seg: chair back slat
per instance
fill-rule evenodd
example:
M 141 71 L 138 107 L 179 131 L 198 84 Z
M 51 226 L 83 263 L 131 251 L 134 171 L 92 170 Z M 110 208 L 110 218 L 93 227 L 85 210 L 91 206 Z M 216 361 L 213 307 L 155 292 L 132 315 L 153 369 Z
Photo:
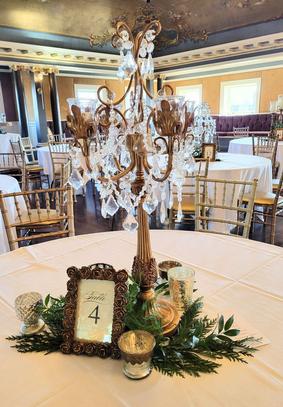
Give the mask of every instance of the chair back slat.
M 233 127 L 233 137 L 236 138 L 248 137 L 249 135 L 249 127 Z
M 27 243 L 36 239 L 41 239 L 51 237 L 56 237 L 73 236 L 75 232 L 74 227 L 73 204 L 73 198 L 72 189 L 69 185 L 63 188 L 53 188 L 41 190 L 28 191 L 24 191 L 13 193 L 4 194 L 0 193 L 0 206 L 1 210 L 4 214 L 3 218 L 11 251 L 15 249 L 23 242 Z M 8 216 L 11 199 L 13 200 L 15 211 L 13 218 Z M 24 210 L 19 203 L 20 198 L 25 204 L 26 208 Z M 66 202 L 61 202 L 61 197 L 67 196 Z M 55 196 L 55 202 L 51 201 L 51 196 Z M 26 233 L 32 231 L 31 235 Z M 25 231 L 24 235 L 21 231 Z
M 195 230 L 210 233 L 231 234 L 248 238 L 250 227 L 256 188 L 257 184 L 257 180 L 249 181 L 232 181 L 207 178 L 196 176 L 196 198 L 195 205 L 196 209 L 195 220 Z M 250 198 L 248 203 L 243 204 L 243 195 L 249 192 Z M 200 183 L 204 183 L 205 194 L 200 194 Z M 214 193 L 217 189 L 217 194 Z

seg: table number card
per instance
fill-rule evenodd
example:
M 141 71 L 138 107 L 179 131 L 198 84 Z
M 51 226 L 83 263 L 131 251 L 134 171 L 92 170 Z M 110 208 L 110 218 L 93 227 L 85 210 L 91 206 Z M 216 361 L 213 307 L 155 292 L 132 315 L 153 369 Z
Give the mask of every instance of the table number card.
M 114 281 L 94 280 L 87 280 L 83 279 L 79 282 L 78 289 L 78 299 L 75 332 L 75 336 L 76 340 L 93 342 L 94 341 L 110 343 L 112 334 L 113 310 L 114 305 L 115 285 Z
M 99 263 L 88 267 L 84 267 L 80 268 L 72 267 L 66 271 L 70 279 L 67 284 L 68 292 L 66 296 L 66 304 L 64 310 L 64 333 L 63 335 L 64 341 L 61 347 L 62 353 L 70 353 L 94 355 L 102 357 L 109 357 L 117 358 L 121 355 L 118 346 L 118 340 L 124 329 L 124 322 L 128 276 L 125 270 L 116 271 L 112 266 L 103 263 Z

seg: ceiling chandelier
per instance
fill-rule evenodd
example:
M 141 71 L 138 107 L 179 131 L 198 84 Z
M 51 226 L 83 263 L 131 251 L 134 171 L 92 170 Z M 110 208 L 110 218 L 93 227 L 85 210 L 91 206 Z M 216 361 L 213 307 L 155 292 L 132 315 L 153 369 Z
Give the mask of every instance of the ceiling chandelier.
M 112 40 L 113 46 L 119 49 L 121 54 L 121 64 L 118 70 L 118 76 L 129 81 L 124 95 L 117 99 L 112 91 L 105 85 L 98 89 L 98 105 L 93 101 L 68 99 L 71 113 L 67 118 L 69 127 L 74 137 L 74 147 L 71 152 L 73 169 L 69 182 L 76 188 L 82 186 L 84 182 L 78 169 L 80 165 L 79 153 L 85 157 L 88 170 L 85 176 L 94 180 L 101 197 L 101 213 L 104 217 L 115 215 L 119 208 L 123 208 L 127 214 L 123 223 L 124 229 L 138 232 L 137 253 L 134 259 L 132 273 L 133 277 L 140 285 L 141 292 L 140 299 L 146 306 L 147 312 L 158 312 L 162 321 L 164 332 L 169 332 L 175 328 L 178 321 L 178 315 L 170 303 L 155 301 L 153 287 L 157 278 L 157 266 L 151 250 L 148 216 L 154 212 L 160 202 L 160 221 L 165 223 L 167 216 L 167 208 L 173 206 L 173 187 L 177 189 L 179 206 L 178 219 L 182 220 L 182 190 L 187 172 L 194 166 L 193 152 L 202 137 L 206 137 L 207 142 L 213 134 L 213 128 L 205 111 L 196 130 L 194 126 L 194 104 L 188 101 L 182 96 L 174 96 L 172 88 L 166 84 L 155 98 L 146 87 L 146 79 L 153 75 L 152 53 L 154 49 L 154 40 L 161 30 L 160 22 L 156 20 L 146 25 L 143 30 L 134 35 L 126 22 L 119 22 Z M 124 110 L 126 98 L 129 98 L 129 106 Z M 169 203 L 167 200 L 169 190 Z
M 156 20 L 161 21 L 163 27 L 158 38 L 154 40 L 156 49 L 163 49 L 178 45 L 188 40 L 195 42 L 202 41 L 206 41 L 208 38 L 207 30 L 203 29 L 197 31 L 193 30 L 189 22 L 191 14 L 190 11 L 178 12 L 173 8 L 165 8 L 160 10 L 153 6 L 150 0 L 146 0 L 146 4 L 138 8 L 135 14 L 134 23 L 130 24 L 130 18 L 129 13 L 126 12 L 111 20 L 111 27 L 114 31 L 118 22 L 124 21 L 128 26 L 132 26 L 132 34 L 135 35 L 142 30 L 144 26 Z M 105 30 L 104 34 L 100 35 L 91 34 L 89 38 L 91 47 L 102 47 L 106 45 L 111 41 L 112 35 L 108 30 Z

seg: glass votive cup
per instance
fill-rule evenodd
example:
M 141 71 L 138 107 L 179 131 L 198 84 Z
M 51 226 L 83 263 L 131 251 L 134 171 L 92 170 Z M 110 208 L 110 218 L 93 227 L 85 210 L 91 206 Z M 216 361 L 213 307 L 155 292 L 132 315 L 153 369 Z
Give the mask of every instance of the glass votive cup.
M 168 278 L 170 294 L 171 299 L 173 303 L 179 312 L 183 312 L 192 302 L 194 281 L 195 277 L 195 272 L 193 268 L 183 266 L 179 267 L 171 268 L 168 272 Z
M 23 322 L 20 327 L 20 332 L 25 335 L 29 335 L 38 332 L 43 328 L 45 324 L 39 317 L 39 313 L 37 307 L 40 304 L 42 304 L 42 297 L 40 293 L 34 292 L 29 292 L 19 295 L 15 300 L 15 311 L 18 318 L 20 320 Z
M 162 279 L 164 279 L 168 280 L 168 273 L 169 269 L 177 267 L 182 267 L 182 265 L 180 262 L 172 260 L 167 260 L 160 262 L 158 265 L 159 274 Z
M 151 362 L 151 357 L 156 343 L 153 335 L 146 331 L 138 330 L 129 331 L 122 334 L 119 339 L 118 344 L 122 356 L 123 362 L 123 372 L 128 378 L 135 379 L 141 379 L 146 377 L 150 374 L 152 369 Z

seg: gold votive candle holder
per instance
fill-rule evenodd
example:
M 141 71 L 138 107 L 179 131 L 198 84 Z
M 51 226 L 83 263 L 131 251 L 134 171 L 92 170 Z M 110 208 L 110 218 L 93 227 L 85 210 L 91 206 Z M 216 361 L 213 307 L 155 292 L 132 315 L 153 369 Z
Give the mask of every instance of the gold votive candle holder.
M 118 343 L 119 349 L 120 349 L 123 361 L 123 372 L 128 378 L 135 379 L 141 379 L 146 377 L 150 374 L 152 369 L 151 362 L 151 357 L 156 343 L 153 335 L 146 331 L 140 330 L 133 330 L 123 333 L 120 337 Z
M 173 303 L 179 312 L 183 312 L 192 302 L 194 281 L 195 277 L 195 271 L 190 267 L 181 266 L 183 267 L 179 267 L 171 268 L 168 272 L 168 278 L 170 294 L 171 299 Z
M 180 262 L 173 260 L 167 260 L 160 262 L 158 265 L 159 274 L 162 279 L 164 279 L 168 280 L 168 270 L 172 268 L 179 267 L 183 266 L 182 265 Z

